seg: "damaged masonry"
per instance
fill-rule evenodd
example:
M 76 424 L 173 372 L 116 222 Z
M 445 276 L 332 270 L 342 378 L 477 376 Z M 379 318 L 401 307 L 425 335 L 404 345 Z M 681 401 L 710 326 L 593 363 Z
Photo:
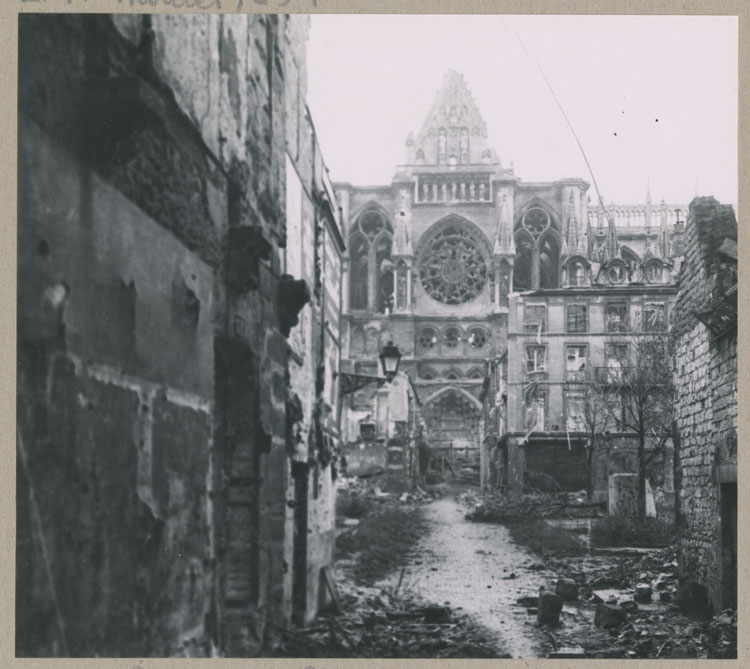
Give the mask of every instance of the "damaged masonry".
M 307 100 L 310 18 L 304 15 L 22 14 L 19 18 L 16 657 L 548 657 L 677 658 L 737 657 L 737 224 L 734 209 L 709 196 L 673 203 L 645 201 L 604 205 L 583 177 L 528 182 L 503 163 L 488 137 L 487 124 L 462 74 L 447 71 L 390 183 L 367 187 L 331 180 Z

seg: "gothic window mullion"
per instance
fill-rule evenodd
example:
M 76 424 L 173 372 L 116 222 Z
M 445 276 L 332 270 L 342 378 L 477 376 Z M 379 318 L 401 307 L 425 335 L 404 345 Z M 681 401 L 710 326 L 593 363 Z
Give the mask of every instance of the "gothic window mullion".
M 379 291 L 380 290 L 379 273 L 377 266 L 376 257 L 377 253 L 375 245 L 371 243 L 368 254 L 368 263 L 367 267 L 368 271 L 368 311 L 373 312 L 377 311 Z

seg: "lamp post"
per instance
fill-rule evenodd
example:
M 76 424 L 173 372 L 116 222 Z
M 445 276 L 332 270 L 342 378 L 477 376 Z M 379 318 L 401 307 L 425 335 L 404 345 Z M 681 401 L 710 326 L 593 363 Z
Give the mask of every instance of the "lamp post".
M 337 375 L 340 380 L 340 395 L 345 396 L 351 394 L 372 383 L 377 383 L 380 387 L 386 382 L 391 382 L 395 377 L 397 373 L 402 355 L 397 346 L 390 340 L 383 348 L 379 356 L 380 363 L 384 374 L 384 378 L 375 376 L 345 373 L 338 373 Z
M 397 346 L 395 346 L 391 340 L 383 348 L 383 349 L 379 356 L 384 375 L 390 383 L 397 374 L 400 361 L 402 356 Z

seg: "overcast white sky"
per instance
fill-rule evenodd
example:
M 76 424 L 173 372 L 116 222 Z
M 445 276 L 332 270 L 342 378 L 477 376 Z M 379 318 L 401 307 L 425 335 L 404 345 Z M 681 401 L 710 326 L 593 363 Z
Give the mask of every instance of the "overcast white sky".
M 487 124 L 490 142 L 506 168 L 512 160 L 516 174 L 526 181 L 544 181 L 573 176 L 591 180 L 580 151 L 533 59 L 538 59 L 584 147 L 605 201 L 642 203 L 649 177 L 653 201 L 687 202 L 696 194 L 713 195 L 723 202 L 737 203 L 737 21 L 736 17 L 486 16 L 313 15 L 308 53 L 309 61 L 308 101 L 332 180 L 364 185 L 389 184 L 397 165 L 404 162 L 406 134 L 417 134 L 448 68 L 462 73 Z

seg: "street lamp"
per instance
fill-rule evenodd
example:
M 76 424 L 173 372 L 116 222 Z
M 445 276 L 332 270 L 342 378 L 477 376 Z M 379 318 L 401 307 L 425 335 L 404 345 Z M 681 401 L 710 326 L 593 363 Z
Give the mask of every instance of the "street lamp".
M 397 346 L 395 346 L 391 340 L 383 348 L 379 356 L 385 378 L 373 376 L 357 374 L 352 374 L 344 372 L 334 375 L 340 379 L 340 396 L 346 396 L 372 383 L 376 383 L 381 387 L 386 381 L 391 382 L 396 376 L 402 355 Z
M 388 341 L 379 356 L 384 375 L 390 383 L 397 374 L 400 361 L 402 356 L 397 346 L 394 345 L 392 341 Z

